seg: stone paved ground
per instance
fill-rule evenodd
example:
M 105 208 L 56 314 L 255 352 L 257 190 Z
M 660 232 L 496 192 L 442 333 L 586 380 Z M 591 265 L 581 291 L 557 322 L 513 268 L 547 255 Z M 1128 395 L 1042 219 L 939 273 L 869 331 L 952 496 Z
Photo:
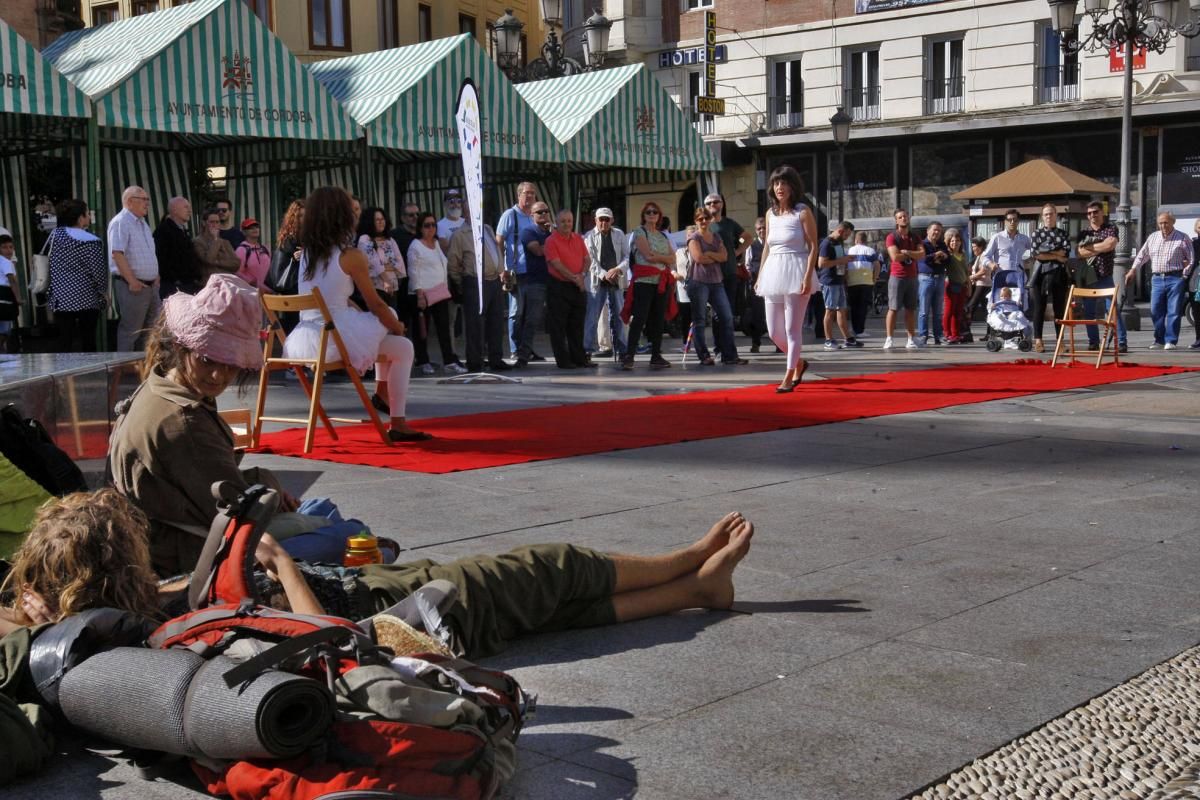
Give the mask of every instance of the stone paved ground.
M 504 796 L 516 800 L 758 798 L 889 800 L 909 795 L 1200 642 L 1200 597 L 1193 578 L 1200 567 L 1200 530 L 1193 503 L 1200 448 L 1196 419 L 1200 376 L 1184 376 L 867 420 L 440 476 L 427 476 L 274 457 L 249 458 L 278 469 L 293 488 L 332 497 L 383 534 L 399 537 L 417 557 L 450 558 L 533 542 L 566 540 L 609 550 L 650 553 L 687 543 L 726 510 L 739 509 L 758 524 L 753 548 L 737 574 L 738 601 L 732 612 L 694 612 L 617 627 L 534 636 L 487 663 L 511 671 L 540 697 L 540 713 L 521 738 L 521 770 Z M 521 386 L 447 386 L 415 380 L 411 417 L 431 416 L 777 380 L 780 356 L 763 354 L 747 369 L 588 375 L 536 368 Z M 144 784 L 103 755 L 61 759 L 52 773 L 8 789 L 5 797 L 178 798 L 194 794 L 175 783 Z M 876 337 L 866 352 L 813 354 L 816 378 L 998 357 L 977 347 L 885 355 Z M 1190 364 L 1191 352 L 1146 354 L 1142 334 L 1133 334 L 1136 361 Z M 345 412 L 354 408 L 347 387 L 332 386 L 329 404 Z M 273 389 L 272 407 L 296 407 L 295 390 Z

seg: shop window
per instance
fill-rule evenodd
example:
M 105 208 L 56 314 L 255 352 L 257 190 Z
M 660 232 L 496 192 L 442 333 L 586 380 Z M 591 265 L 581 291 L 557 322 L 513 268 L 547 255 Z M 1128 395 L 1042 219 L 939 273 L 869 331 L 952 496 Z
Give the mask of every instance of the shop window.
M 399 35 L 397 13 L 397 0 L 378 0 L 377 23 L 379 34 L 379 49 L 384 50 L 399 47 Z
M 801 76 L 801 61 L 799 56 L 771 62 L 770 71 L 769 121 L 773 130 L 799 127 L 803 125 L 802 117 L 803 107 L 803 82 Z
M 155 12 L 159 10 L 159 4 L 158 0 L 135 0 L 131 5 L 132 16 L 139 16 Z
M 843 106 L 855 121 L 877 120 L 881 118 L 881 100 L 878 45 L 867 48 L 847 49 L 846 54 Z
M 703 8 L 711 8 L 714 4 L 714 0 L 687 0 L 686 6 L 687 10 L 693 10 Z
M 116 21 L 120 18 L 119 6 L 115 3 L 110 4 L 100 5 L 92 7 L 92 23 L 93 27 L 97 27 Z
M 257 17 L 272 30 L 272 15 L 271 0 L 245 0 L 246 3 Z
M 951 198 L 953 194 L 991 177 L 989 166 L 989 146 L 987 141 L 958 143 L 942 142 L 934 144 L 915 144 L 910 148 L 912 197 L 911 212 L 913 216 L 937 216 L 963 213 L 963 203 Z
M 1200 71 L 1200 37 L 1191 38 L 1181 37 L 1177 41 L 1182 40 L 1186 43 L 1184 48 L 1185 54 L 1185 71 Z
M 433 36 L 432 9 L 430 5 L 418 4 L 418 41 L 423 42 L 431 41 Z
M 963 112 L 965 88 L 963 64 L 963 37 L 959 34 L 948 38 L 939 38 L 928 41 L 926 47 L 924 98 L 925 114 L 939 114 Z
M 476 19 L 473 15 L 459 14 L 458 19 L 460 34 L 469 34 L 474 38 L 476 35 Z
M 314 49 L 337 50 L 350 50 L 350 29 L 349 0 L 309 0 L 310 45 Z

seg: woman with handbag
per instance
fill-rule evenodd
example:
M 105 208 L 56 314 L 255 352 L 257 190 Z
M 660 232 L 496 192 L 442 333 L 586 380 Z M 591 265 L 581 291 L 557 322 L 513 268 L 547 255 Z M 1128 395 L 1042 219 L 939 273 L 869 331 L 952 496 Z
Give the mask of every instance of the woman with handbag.
M 943 312 L 943 327 L 947 344 L 961 344 L 969 328 L 965 311 L 969 282 L 967 258 L 963 248 L 962 233 L 956 228 L 951 228 L 946 231 L 945 239 L 949 250 L 949 258 L 946 271 L 947 279 Z
M 58 205 L 57 218 L 62 224 L 53 231 L 48 239 L 50 275 L 48 304 L 59 331 L 58 352 L 95 352 L 97 348 L 97 325 L 101 314 L 107 305 L 108 283 L 107 259 L 103 242 L 87 230 L 91 223 L 91 212 L 83 201 L 69 198 Z
M 644 329 L 651 346 L 650 368 L 655 370 L 669 368 L 671 364 L 661 355 L 661 341 L 666 318 L 674 318 L 677 311 L 674 291 L 675 273 L 675 254 L 670 239 L 658 228 L 663 214 L 657 203 L 649 202 L 642 207 L 640 226 L 633 232 L 630 245 L 632 269 L 632 279 L 627 289 L 621 317 L 629 323 L 627 351 L 621 361 L 621 370 L 632 370 L 638 343 Z
M 467 370 L 453 350 L 453 341 L 450 335 L 449 301 L 451 297 L 448 285 L 447 260 L 438 242 L 436 217 L 430 212 L 422 212 L 418 219 L 418 237 L 410 245 L 407 259 L 410 294 L 415 295 L 417 307 L 414 342 L 417 363 L 424 375 L 433 375 L 437 369 L 429 362 L 428 346 L 430 322 L 436 326 L 445 372 L 452 374 L 465 374 Z
M 352 368 L 364 374 L 374 363 L 377 387 L 371 403 L 391 416 L 390 440 L 396 442 L 421 441 L 432 437 L 407 426 L 405 411 L 413 358 L 413 344 L 405 335 L 405 327 L 376 291 L 371 281 L 366 257 L 353 245 L 356 222 L 349 196 L 344 190 L 334 187 L 322 187 L 314 191 L 305 202 L 305 213 L 301 239 L 304 245 L 298 290 L 300 294 L 311 294 L 313 286 L 319 288 L 347 349 Z M 325 321 L 319 310 L 301 311 L 300 322 L 285 340 L 284 353 L 287 358 L 316 358 Z M 368 308 L 365 312 L 353 305 L 349 297 L 356 289 L 360 292 Z
M 302 250 L 299 244 L 299 237 L 304 215 L 304 201 L 296 200 L 290 204 L 280 225 L 277 236 L 277 246 L 273 253 L 265 284 L 272 291 L 278 294 L 293 295 L 298 292 L 299 262 Z M 294 329 L 298 321 L 298 314 L 294 312 L 286 312 L 280 315 L 280 322 L 286 333 Z
M 407 276 L 405 262 L 397 244 L 391 235 L 392 226 L 383 208 L 371 207 L 364 211 L 358 229 L 357 247 L 367 256 L 373 285 L 388 304 L 395 308 L 398 294 L 401 284 Z

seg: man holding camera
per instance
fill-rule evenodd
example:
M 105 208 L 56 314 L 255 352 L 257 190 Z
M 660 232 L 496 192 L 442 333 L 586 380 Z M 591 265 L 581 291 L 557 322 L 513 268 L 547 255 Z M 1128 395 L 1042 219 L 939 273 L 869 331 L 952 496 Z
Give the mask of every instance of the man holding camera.
M 916 313 L 918 305 L 918 277 L 917 262 L 925 256 L 925 250 L 921 242 L 909 229 L 909 213 L 904 209 L 898 209 L 893 213 L 897 229 L 886 237 L 886 245 L 890 260 L 890 269 L 888 281 L 888 310 L 885 320 L 886 337 L 883 346 L 884 351 L 893 349 L 893 337 L 897 312 L 903 309 L 905 313 L 905 324 L 907 335 L 906 349 L 916 349 L 924 345 L 916 340 Z

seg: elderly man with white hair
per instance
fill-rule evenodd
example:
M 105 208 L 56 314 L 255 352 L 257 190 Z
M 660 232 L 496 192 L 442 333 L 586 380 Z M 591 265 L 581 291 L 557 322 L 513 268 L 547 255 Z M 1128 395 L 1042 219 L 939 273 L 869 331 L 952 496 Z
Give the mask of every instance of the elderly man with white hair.
M 150 196 L 141 186 L 129 186 L 122 194 L 122 209 L 108 222 L 107 239 L 110 272 L 114 275 L 114 294 L 120 317 L 117 333 L 117 350 L 122 351 L 142 350 L 144 332 L 153 326 L 161 310 L 161 301 L 158 290 L 160 280 L 156 246 L 151 229 L 146 220 L 150 205 Z
M 1174 228 L 1175 216 L 1166 210 L 1156 216 L 1157 230 L 1148 237 L 1136 255 L 1132 269 L 1126 274 L 1126 282 L 1131 283 L 1138 268 L 1149 261 L 1152 270 L 1151 287 L 1151 310 L 1154 328 L 1154 341 L 1150 349 L 1177 349 L 1187 281 L 1195 267 L 1192 242 L 1186 234 Z
M 602 206 L 594 212 L 595 226 L 583 237 L 590 259 L 590 266 L 587 281 L 588 298 L 584 327 L 584 351 L 590 355 L 595 354 L 599 357 L 624 356 L 626 348 L 623 324 L 620 317 L 623 306 L 624 293 L 628 284 L 629 260 L 628 238 L 623 231 L 614 225 L 614 216 L 611 209 Z M 607 307 L 612 350 L 597 352 L 598 322 Z

